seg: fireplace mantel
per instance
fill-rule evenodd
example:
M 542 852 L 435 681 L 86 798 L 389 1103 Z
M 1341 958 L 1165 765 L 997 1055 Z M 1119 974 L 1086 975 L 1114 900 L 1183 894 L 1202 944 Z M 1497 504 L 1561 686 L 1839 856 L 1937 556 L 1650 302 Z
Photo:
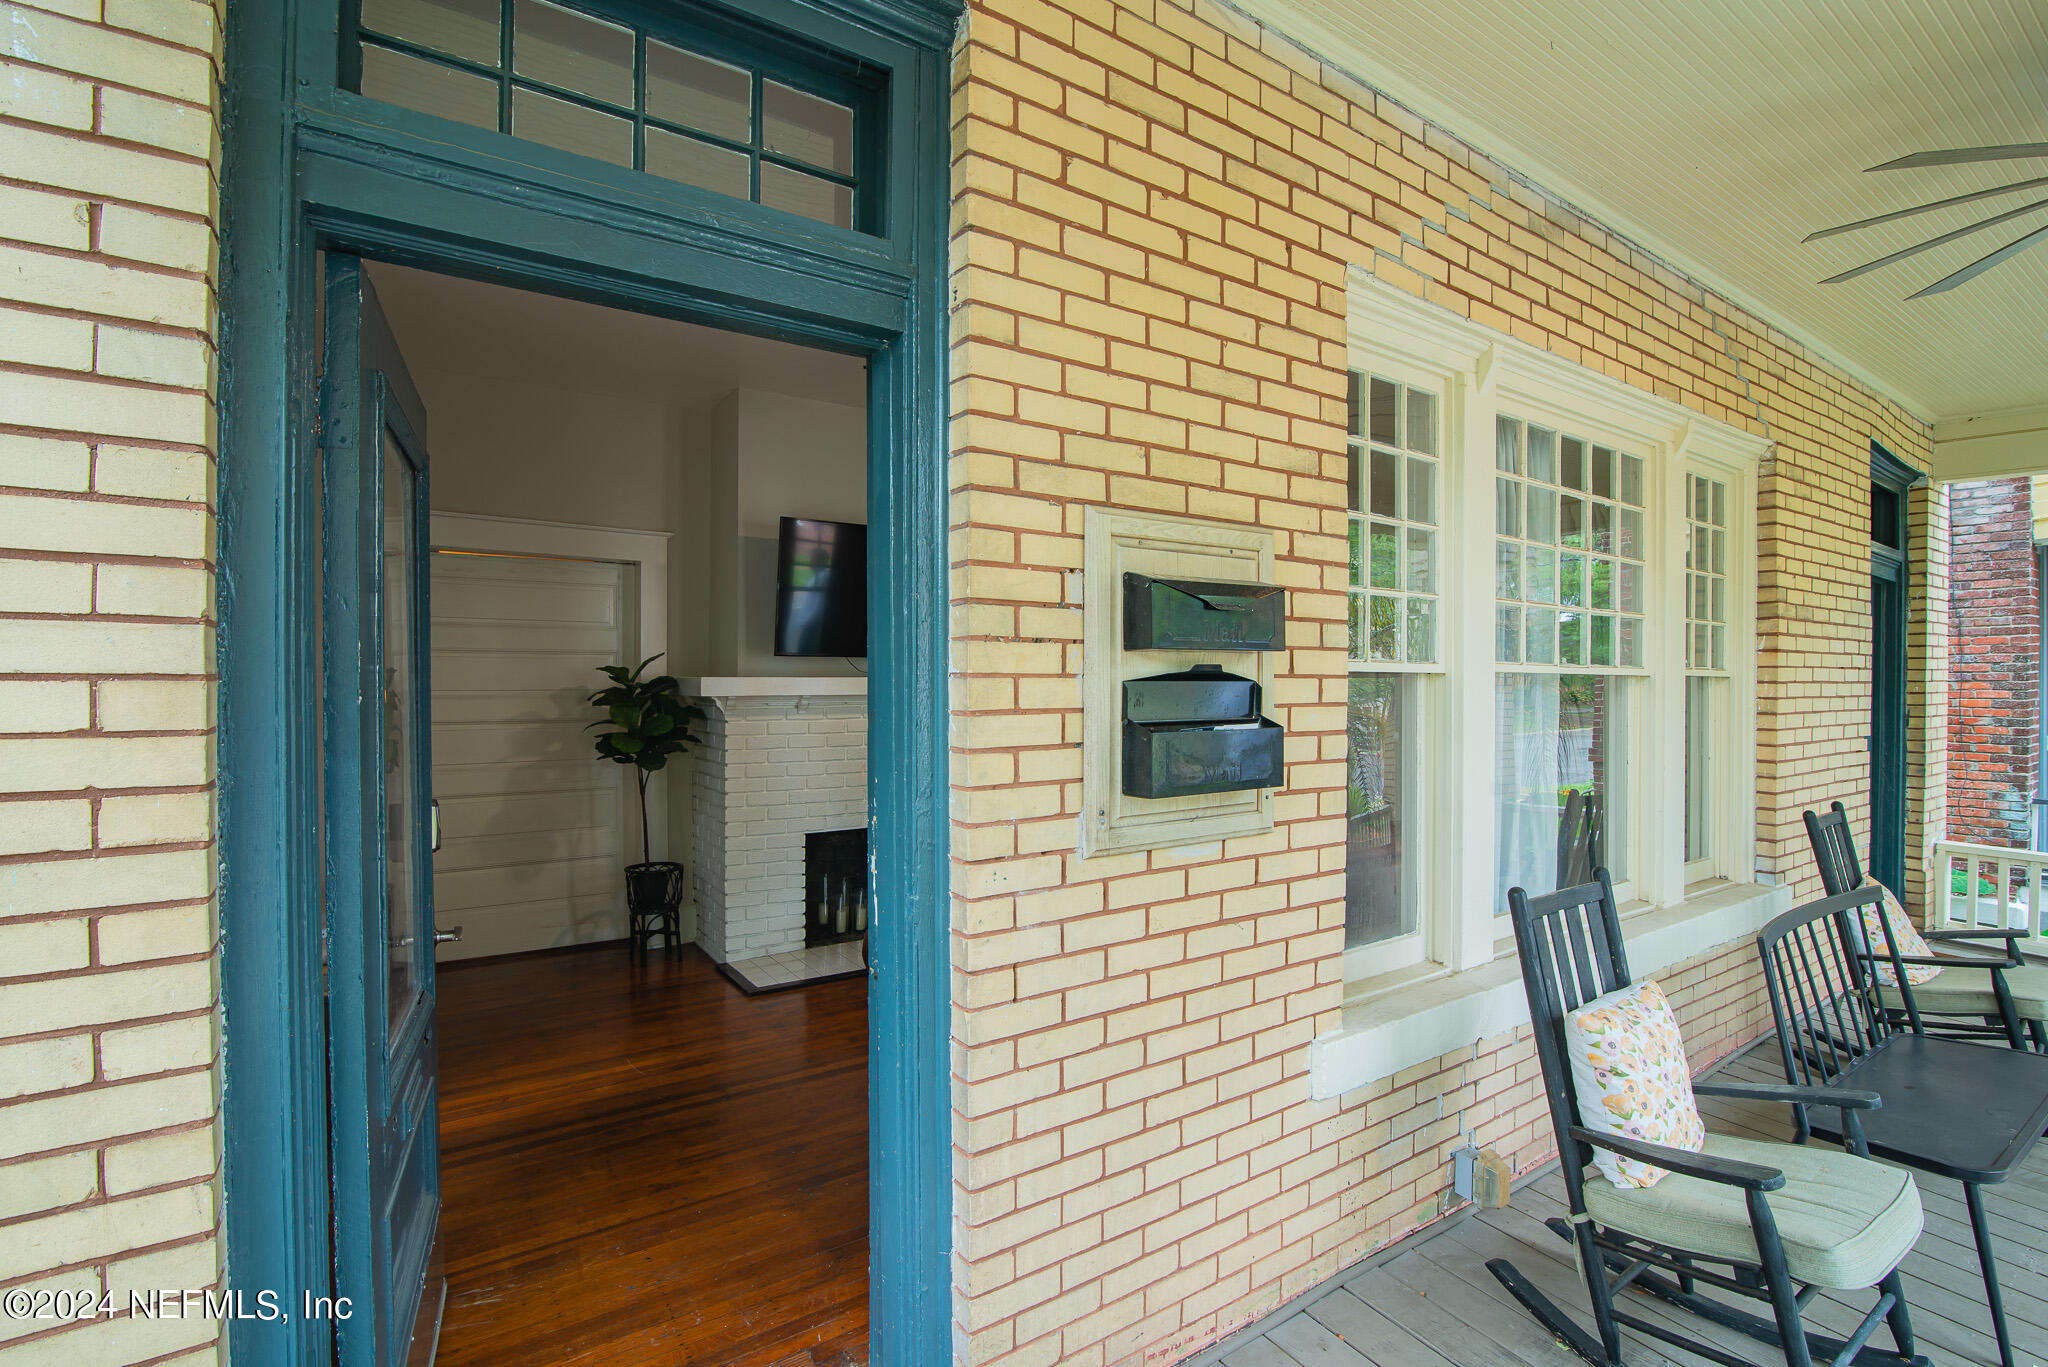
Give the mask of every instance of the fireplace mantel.
M 842 697 L 866 697 L 869 679 L 863 675 L 840 676 L 712 676 L 679 679 L 681 692 L 687 696 L 715 698 Z

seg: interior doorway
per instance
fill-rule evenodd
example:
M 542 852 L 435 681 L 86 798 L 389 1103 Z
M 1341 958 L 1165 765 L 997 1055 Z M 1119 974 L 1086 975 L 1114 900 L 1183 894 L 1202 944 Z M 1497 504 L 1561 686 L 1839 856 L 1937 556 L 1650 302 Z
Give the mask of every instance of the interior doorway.
M 364 1087 L 371 1115 L 390 1093 L 388 1128 L 405 1164 L 364 1173 L 373 1201 L 406 1213 L 375 1253 L 375 1275 L 393 1277 L 383 1360 L 512 1366 L 570 1361 L 754 1364 L 865 1362 L 868 1333 L 867 985 L 844 925 L 829 963 L 804 952 L 818 914 L 804 871 L 807 837 L 866 827 L 864 658 L 778 654 L 786 517 L 848 527 L 867 517 L 866 365 L 858 359 L 527 291 L 345 257 L 330 259 L 329 328 L 344 327 L 350 287 L 364 316 L 364 393 L 403 391 L 429 550 L 408 566 L 417 538 L 382 536 L 381 578 L 360 596 L 368 617 L 403 603 L 426 626 L 418 732 L 365 725 L 371 770 L 389 776 L 415 744 L 431 865 L 412 945 L 406 997 L 365 973 L 364 1028 L 403 1041 L 421 1061 L 400 1088 Z M 650 777 L 645 823 L 632 769 L 596 757 L 589 728 L 619 721 L 588 703 L 606 668 L 646 662 L 707 711 L 693 745 Z M 630 946 L 624 866 L 652 860 L 683 865 L 682 947 Z M 404 661 L 388 650 L 362 664 L 393 703 Z M 402 819 L 388 802 L 365 819 L 389 838 Z M 349 1171 L 352 1132 L 336 1129 L 336 1171 Z M 336 1114 L 350 1108 L 348 1080 L 337 1071 Z M 785 798 L 779 825 L 759 808 Z M 353 534 L 344 509 L 329 538 Z M 744 787 L 745 812 L 724 810 Z

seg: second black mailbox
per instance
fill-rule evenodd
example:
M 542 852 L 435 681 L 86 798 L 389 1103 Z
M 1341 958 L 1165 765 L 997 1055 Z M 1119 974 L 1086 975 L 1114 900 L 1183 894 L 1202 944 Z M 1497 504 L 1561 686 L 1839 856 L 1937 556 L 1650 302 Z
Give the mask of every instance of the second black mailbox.
M 1222 670 L 1218 665 L 1198 665 L 1188 671 L 1129 680 L 1123 684 L 1124 701 L 1122 791 L 1131 797 L 1164 798 L 1282 786 L 1284 729 L 1260 714 L 1261 687 L 1254 681 Z

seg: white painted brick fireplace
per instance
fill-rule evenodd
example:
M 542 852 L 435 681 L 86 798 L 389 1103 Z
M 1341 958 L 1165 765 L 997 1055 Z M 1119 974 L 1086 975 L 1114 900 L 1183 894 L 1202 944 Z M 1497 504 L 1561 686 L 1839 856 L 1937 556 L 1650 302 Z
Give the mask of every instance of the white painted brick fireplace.
M 801 950 L 804 945 L 804 838 L 807 833 L 863 827 L 866 823 L 867 700 L 865 678 L 761 678 L 685 679 L 684 689 L 698 694 L 709 715 L 695 760 L 693 858 L 700 945 L 716 962 L 735 962 Z

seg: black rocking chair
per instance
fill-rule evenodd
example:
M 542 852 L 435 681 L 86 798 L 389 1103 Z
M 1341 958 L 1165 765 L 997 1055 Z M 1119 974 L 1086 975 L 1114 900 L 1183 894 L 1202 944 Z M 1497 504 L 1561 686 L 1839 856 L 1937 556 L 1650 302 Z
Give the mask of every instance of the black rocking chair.
M 1795 1136 L 1803 1143 L 1810 1135 L 1963 1184 L 2002 1364 L 2012 1367 L 2013 1357 L 1980 1187 L 2003 1181 L 2031 1150 L 2048 1120 L 2048 1056 L 1930 1035 L 1923 1028 L 1888 926 L 1885 946 L 1864 948 L 1862 910 L 1880 897 L 1876 888 L 1855 888 L 1789 911 L 1766 926 L 1758 941 L 1786 1077 L 1803 1096 L 1794 1100 Z M 1885 1107 L 1862 1118 L 1843 1110 L 1843 1124 L 1810 1114 L 1808 1096 L 1819 1093 L 1831 1106 L 1839 1088 L 1884 1096 Z M 1888 952 L 1899 975 L 1906 1027 L 1885 1007 L 1870 965 L 1874 952 Z
M 1503 1258 L 1486 1264 L 1495 1277 L 1553 1335 L 1594 1367 L 1622 1367 L 1622 1325 L 1729 1367 L 1755 1367 L 1747 1360 L 1616 1307 L 1616 1296 L 1627 1288 L 1640 1291 L 1782 1350 L 1786 1367 L 1810 1367 L 1816 1360 L 1840 1367 L 1925 1367 L 1916 1353 L 1898 1266 L 1921 1233 L 1919 1196 L 1910 1176 L 1860 1156 L 1712 1134 L 1697 1154 L 1581 1127 L 1574 1078 L 1566 1054 L 1565 1013 L 1631 983 L 1609 875 L 1599 868 L 1592 882 L 1532 899 L 1520 887 L 1509 891 L 1510 909 L 1572 1217 L 1548 1222 L 1555 1233 L 1575 1245 L 1590 1297 L 1598 1338 L 1586 1332 Z M 1839 1108 L 1853 1130 L 1856 1114 L 1879 1106 L 1875 1094 L 1803 1087 L 1708 1084 L 1694 1087 L 1697 1094 Z M 1875 1303 L 1846 1341 L 1805 1330 L 1801 1309 L 1820 1286 L 1852 1290 L 1877 1287 Z M 1621 1189 L 1587 1167 L 1596 1148 L 1655 1164 L 1668 1172 L 1653 1188 Z M 1702 1284 L 1770 1305 L 1769 1319 L 1701 1293 Z M 1898 1346 L 1895 1353 L 1867 1345 L 1885 1323 Z
M 2028 964 L 2018 952 L 2018 943 L 2029 938 L 2025 930 L 1975 928 L 1962 930 L 1926 930 L 1921 933 L 1935 948 L 1960 947 L 1963 953 L 1944 953 L 1934 958 L 1904 957 L 1903 964 L 1937 966 L 1945 970 L 1941 980 L 1916 987 L 1913 995 L 1927 1034 L 1951 1038 L 1992 1040 L 2048 1053 L 2048 965 Z M 1807 809 L 1804 821 L 1826 893 L 1837 894 L 1862 886 L 1864 875 L 1844 805 L 1836 800 L 1826 816 Z M 1878 990 L 1896 1025 L 1907 1021 L 1906 1003 L 1896 988 L 1879 980 Z M 2003 953 L 1971 953 L 1969 942 L 2003 941 Z

